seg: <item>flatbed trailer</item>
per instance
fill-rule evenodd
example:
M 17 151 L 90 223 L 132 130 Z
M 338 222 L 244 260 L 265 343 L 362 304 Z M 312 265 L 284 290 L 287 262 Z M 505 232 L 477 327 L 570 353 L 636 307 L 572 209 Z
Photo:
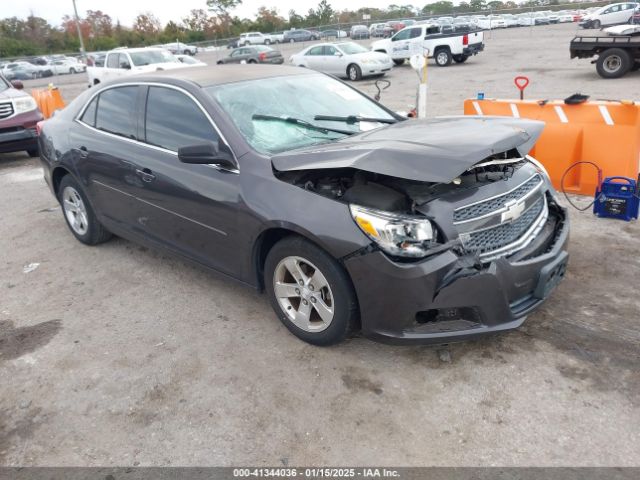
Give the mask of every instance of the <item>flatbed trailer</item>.
M 620 78 L 632 70 L 640 68 L 640 34 L 622 35 L 611 35 L 603 32 L 602 34 L 576 36 L 570 43 L 570 58 L 590 58 L 597 55 L 597 59 L 592 62 L 596 64 L 596 69 L 599 75 L 604 78 Z

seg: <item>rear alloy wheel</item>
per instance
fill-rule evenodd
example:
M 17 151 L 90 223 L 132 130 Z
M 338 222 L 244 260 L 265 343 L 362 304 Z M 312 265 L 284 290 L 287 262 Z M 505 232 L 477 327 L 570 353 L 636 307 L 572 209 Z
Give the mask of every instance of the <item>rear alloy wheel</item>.
M 88 245 L 95 245 L 106 241 L 111 238 L 112 234 L 105 229 L 97 219 L 93 210 L 77 181 L 71 175 L 67 175 L 62 178 L 59 187 L 59 201 L 62 207 L 66 222 L 73 235 L 81 242 Z
M 632 67 L 633 61 L 628 52 L 625 50 L 616 48 L 606 50 L 600 54 L 596 63 L 596 70 L 601 77 L 610 79 L 613 78 L 619 78 L 626 74 Z
M 323 346 L 332 345 L 342 341 L 355 330 L 358 322 L 358 313 L 356 297 L 350 279 L 340 264 L 328 254 L 314 244 L 300 237 L 292 236 L 282 240 L 271 249 L 267 255 L 264 274 L 265 286 L 273 308 L 284 325 L 297 337 L 311 344 Z
M 436 50 L 435 55 L 435 61 L 438 66 L 443 67 L 449 66 L 453 60 L 452 56 L 449 50 L 445 48 Z
M 348 66 L 347 70 L 348 78 L 352 81 L 356 81 L 361 80 L 362 76 L 362 72 L 360 67 L 356 64 L 352 64 Z

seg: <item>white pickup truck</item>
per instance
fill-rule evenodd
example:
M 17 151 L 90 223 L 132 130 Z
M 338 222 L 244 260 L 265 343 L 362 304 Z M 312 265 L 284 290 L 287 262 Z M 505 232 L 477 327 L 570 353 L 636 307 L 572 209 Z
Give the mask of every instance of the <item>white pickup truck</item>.
M 119 48 L 107 52 L 103 66 L 91 66 L 86 69 L 88 75 L 89 87 L 113 79 L 133 74 L 189 67 L 190 65 L 181 62 L 171 53 L 167 50 L 162 48 Z
M 390 38 L 373 42 L 370 50 L 387 53 L 398 66 L 413 55 L 428 53 L 428 57 L 433 57 L 438 66 L 448 66 L 454 61 L 458 63 L 463 63 L 471 56 L 475 55 L 484 49 L 483 34 L 482 30 L 474 30 L 446 33 L 442 33 L 441 26 L 436 24 L 420 24 L 407 27 L 399 31 Z

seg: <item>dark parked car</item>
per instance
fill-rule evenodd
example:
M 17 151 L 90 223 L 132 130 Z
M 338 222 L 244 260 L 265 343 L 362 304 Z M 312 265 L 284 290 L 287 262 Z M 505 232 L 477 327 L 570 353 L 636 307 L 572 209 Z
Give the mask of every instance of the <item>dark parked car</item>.
M 220 64 L 241 63 L 253 63 L 282 64 L 284 63 L 284 58 L 280 52 L 269 47 L 261 45 L 254 46 L 250 46 L 237 48 L 231 52 L 229 56 L 221 59 L 216 63 Z
M 352 40 L 365 39 L 369 39 L 370 37 L 370 33 L 368 27 L 367 27 L 363 25 L 358 25 L 360 26 L 353 26 L 350 31 L 350 36 Z
M 112 234 L 169 250 L 256 288 L 265 290 L 278 317 L 297 337 L 317 345 L 335 344 L 357 330 L 374 339 L 403 343 L 442 343 L 518 327 L 546 298 L 563 277 L 567 261 L 568 220 L 542 166 L 525 156 L 544 127 L 542 122 L 502 117 L 410 120 L 400 117 L 345 83 L 324 74 L 293 66 L 226 66 L 164 71 L 118 79 L 86 91 L 54 117 L 43 123 L 40 141 L 45 178 L 60 203 L 72 235 L 89 246 L 107 241 Z
M 37 124 L 43 117 L 33 97 L 22 91 L 24 85 L 19 81 L 10 82 L 0 75 L 0 152 L 26 151 L 32 157 L 38 156 L 37 130 Z
M 299 29 L 297 30 L 291 30 L 284 32 L 284 42 L 288 42 L 292 43 L 296 42 L 311 41 L 318 40 L 321 34 L 307 30 Z

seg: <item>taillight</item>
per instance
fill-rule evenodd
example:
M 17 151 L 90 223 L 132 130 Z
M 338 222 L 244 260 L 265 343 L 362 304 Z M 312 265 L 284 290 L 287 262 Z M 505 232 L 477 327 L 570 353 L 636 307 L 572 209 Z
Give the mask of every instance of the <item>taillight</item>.
M 36 124 L 36 132 L 39 137 L 42 131 L 42 128 L 44 120 L 40 121 L 39 120 Z
M 259 54 L 259 58 L 262 62 L 263 61 L 265 60 L 267 55 L 265 54 L 267 53 L 263 52 Z
M 469 42 L 468 36 L 466 33 L 463 37 L 463 45 L 466 46 L 467 46 Z

